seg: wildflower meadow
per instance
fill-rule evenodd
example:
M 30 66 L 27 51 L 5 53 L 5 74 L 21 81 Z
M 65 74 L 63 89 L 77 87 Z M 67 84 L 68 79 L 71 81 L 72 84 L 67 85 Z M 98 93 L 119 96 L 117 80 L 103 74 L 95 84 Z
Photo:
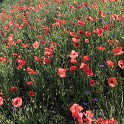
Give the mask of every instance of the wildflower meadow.
M 13 1 L 7 0 L 3 1 L 0 6 L 0 124 L 124 124 L 124 0 L 29 0 Z

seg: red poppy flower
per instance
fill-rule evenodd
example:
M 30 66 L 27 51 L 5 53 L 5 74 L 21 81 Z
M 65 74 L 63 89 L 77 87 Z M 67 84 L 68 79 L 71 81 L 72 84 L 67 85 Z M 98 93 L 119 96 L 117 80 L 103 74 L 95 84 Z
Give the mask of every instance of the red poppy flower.
M 28 73 L 32 75 L 36 74 L 37 72 L 32 69 L 29 67 L 28 66 L 27 71 Z
M 13 86 L 10 88 L 11 93 L 12 92 L 16 92 L 17 90 L 17 88 Z
M 117 124 L 117 120 L 116 120 L 113 118 L 110 119 L 112 124 Z
M 79 20 L 78 23 L 79 26 L 84 26 L 85 23 L 81 20 Z
M 22 43 L 22 48 L 28 48 L 29 46 L 29 44 Z
M 76 19 L 79 20 L 80 20 L 80 16 L 77 16 Z
M 89 22 L 94 22 L 94 19 L 92 17 L 88 16 L 87 15 L 86 20 Z
M 91 32 L 87 31 L 85 33 L 86 37 L 90 37 L 91 36 Z
M 119 18 L 119 20 L 124 21 L 124 15 L 121 15 Z
M 70 32 L 70 36 L 74 37 L 75 36 L 75 32 Z
M 52 61 L 48 58 L 44 58 L 43 63 L 44 64 L 48 64 Z
M 66 69 L 60 68 L 58 70 L 58 74 L 61 78 L 65 78 L 66 76 Z
M 29 97 L 34 97 L 35 96 L 34 91 L 29 91 L 28 94 Z
M 96 124 L 102 124 L 103 120 L 102 118 L 97 118 Z
M 89 39 L 85 39 L 85 43 L 89 44 L 88 43 L 90 42 Z
M 114 20 L 118 20 L 119 18 L 120 17 L 116 14 L 114 14 L 110 17 Z
M 42 27 L 44 31 L 44 35 L 47 35 L 49 33 L 50 29 L 46 26 L 43 25 Z
M 18 63 L 22 66 L 24 66 L 26 63 L 26 61 L 18 59 Z
M 22 98 L 18 97 L 14 98 L 12 101 L 12 105 L 16 107 L 18 107 L 22 106 Z
M 78 43 L 74 43 L 74 47 L 77 48 L 81 47 L 80 46 L 80 44 Z
M 98 7 L 97 3 L 95 1 L 92 5 L 93 10 L 94 9 L 97 9 Z
M 18 70 L 22 69 L 22 68 L 26 63 L 26 61 L 19 59 L 17 59 L 17 62 L 20 64 L 16 67 Z
M 12 56 L 17 57 L 19 55 L 17 53 L 13 53 Z
M 85 62 L 86 62 L 90 61 L 90 57 L 86 55 L 87 56 L 83 56 L 82 60 Z
M 109 87 L 110 87 L 114 88 L 117 84 L 117 81 L 115 77 L 111 77 L 108 79 L 108 83 Z
M 28 86 L 32 86 L 33 84 L 33 82 L 31 81 L 29 81 L 25 84 Z
M 102 123 L 100 124 L 117 124 L 117 121 L 112 118 L 110 121 L 109 119 L 102 121 Z
M 87 124 L 92 124 L 94 114 L 90 111 L 87 111 L 82 114 L 84 114 L 86 118 L 83 120 L 85 120 Z
M 40 39 L 44 38 L 40 35 L 37 37 Z
M 79 30 L 78 33 L 81 37 L 82 36 L 86 33 L 82 30 Z
M 3 63 L 7 61 L 6 58 L 2 57 L 0 57 L 0 63 Z
M 96 83 L 95 84 L 95 80 L 90 80 L 90 82 L 89 82 L 91 87 L 95 87 Z
M 104 18 L 105 16 L 106 18 L 106 16 L 102 10 L 99 10 L 99 15 Z
M 71 66 L 69 70 L 71 72 L 75 71 L 76 69 L 77 71 L 77 67 L 75 66 Z
M 72 117 L 76 119 L 77 119 L 80 124 L 83 124 L 83 119 L 82 121 L 83 113 L 80 112 L 83 110 L 83 107 L 82 107 L 75 103 L 75 105 L 74 103 L 70 109 L 71 113 L 72 113 Z
M 110 29 L 110 25 L 109 24 L 105 24 L 103 27 L 104 31 L 109 31 Z
M 113 68 L 114 66 L 114 62 L 110 61 L 112 60 L 107 60 L 106 63 L 108 67 Z
M 122 8 L 122 12 L 124 12 L 124 8 Z
M 17 42 L 20 43 L 23 41 L 21 39 L 17 39 Z
M 74 43 L 78 43 L 80 39 L 75 37 L 73 38 L 72 39 L 73 44 Z
M 76 8 L 72 5 L 70 5 L 69 7 L 70 9 L 74 9 Z
M 84 70 L 84 72 L 89 69 L 88 65 L 84 63 L 81 63 L 80 68 L 80 70 L 81 68 L 83 72 Z
M 123 70 L 124 70 L 124 60 L 119 60 L 118 62 L 118 66 Z
M 35 61 L 40 63 L 41 61 L 42 63 L 42 59 L 40 57 L 36 56 L 34 56 L 34 59 Z
M 69 53 L 69 57 L 72 59 L 76 59 L 74 58 L 78 57 L 78 52 L 75 52 L 75 50 L 72 50 L 70 54 Z
M 45 53 L 43 54 L 47 57 L 51 57 L 53 54 L 53 49 L 49 48 L 45 48 Z
M 3 104 L 3 97 L 0 97 L 0 106 L 4 105 Z
M 90 69 L 86 69 L 88 70 L 85 70 L 85 74 L 86 73 L 88 77 L 92 77 L 94 75 L 92 71 Z
M 103 51 L 107 49 L 103 46 L 99 46 L 96 48 L 100 51 Z
M 108 44 L 111 45 L 113 44 L 113 40 L 108 39 Z
M 104 36 L 103 35 L 104 30 L 101 28 L 98 28 L 92 32 L 98 35 L 98 37 Z
M 120 55 L 124 54 L 123 49 L 122 51 L 122 47 L 118 47 L 113 49 L 113 54 L 116 55 Z
M 40 42 L 36 41 L 33 43 L 33 48 L 38 49 L 40 44 Z
M 70 62 L 72 64 L 77 64 L 77 60 L 73 59 L 71 59 Z
M 22 68 L 22 66 L 20 65 L 16 67 L 17 70 L 21 70 Z
M 118 2 L 118 0 L 112 0 L 112 2 Z

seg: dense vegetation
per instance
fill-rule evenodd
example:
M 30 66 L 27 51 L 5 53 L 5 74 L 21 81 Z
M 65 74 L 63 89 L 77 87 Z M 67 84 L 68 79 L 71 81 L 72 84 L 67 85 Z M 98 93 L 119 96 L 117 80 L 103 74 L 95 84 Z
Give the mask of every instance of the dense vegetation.
M 85 1 L 78 0 L 72 1 L 74 0 L 28 0 L 30 1 L 22 0 L 24 1 L 16 2 L 5 1 L 1 4 L 0 21 L 0 122 L 7 124 L 71 124 L 85 123 L 88 124 L 124 124 L 124 111 L 124 4 L 123 0 L 83 0 Z

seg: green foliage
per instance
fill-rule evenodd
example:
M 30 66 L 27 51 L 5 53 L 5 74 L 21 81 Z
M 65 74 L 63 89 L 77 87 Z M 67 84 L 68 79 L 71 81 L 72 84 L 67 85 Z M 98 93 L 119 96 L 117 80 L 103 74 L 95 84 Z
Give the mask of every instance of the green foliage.
M 74 124 L 78 123 L 71 117 L 70 108 L 74 103 L 78 103 L 87 110 L 91 110 L 97 118 L 101 117 L 104 119 L 110 119 L 114 117 L 119 123 L 123 123 L 124 111 L 123 99 L 124 95 L 124 72 L 118 64 L 119 60 L 124 60 L 123 54 L 121 55 L 114 55 L 113 50 L 118 47 L 124 48 L 124 38 L 123 34 L 124 30 L 123 25 L 123 14 L 122 10 L 124 5 L 123 1 L 115 2 L 108 2 L 106 3 L 102 2 L 86 1 L 85 5 L 82 1 L 73 2 L 69 0 L 64 3 L 55 3 L 52 1 L 36 1 L 21 1 L 17 5 L 17 1 L 5 1 L 2 7 L 3 7 L 0 14 L 0 58 L 5 57 L 6 61 L 0 60 L 0 89 L 4 96 L 4 103 L 0 108 L 1 114 L 0 119 L 2 123 L 11 124 L 39 124 L 37 123 L 46 124 L 66 124 L 64 123 Z M 78 68 L 73 72 L 69 71 L 73 64 L 70 63 L 70 54 L 73 49 L 78 53 L 76 67 Z M 12 105 L 12 99 L 17 97 L 21 97 L 23 101 L 22 107 L 16 108 Z M 81 63 L 86 63 L 93 73 L 93 76 L 89 76 L 85 71 L 81 70 Z M 115 77 L 117 81 L 117 85 L 113 88 L 108 86 L 108 79 L 111 77 Z M 62 79 L 58 71 L 59 68 L 66 69 L 66 77 Z M 112 19 L 112 14 L 116 14 L 122 16 L 122 20 L 116 20 Z M 106 60 L 110 60 L 114 63 L 114 67 L 107 67 Z M 94 31 L 100 29 L 104 29 L 102 36 L 100 36 Z M 78 37 L 80 43 L 74 44 L 72 41 L 74 37 Z M 90 57 L 91 61 L 85 62 L 82 58 L 86 55 Z M 87 16 L 91 16 L 94 20 L 93 22 L 88 22 L 86 18 Z M 89 84 L 91 80 L 95 80 L 95 88 Z M 77 22 L 81 19 L 84 23 L 84 26 L 80 26 Z M 32 68 L 35 74 L 31 74 L 26 68 Z M 30 81 L 34 82 L 32 86 L 27 86 L 26 83 Z M 86 36 L 85 31 L 91 31 L 91 36 Z M 44 60 L 46 58 L 50 59 L 50 63 L 46 64 Z M 34 96 L 29 96 L 29 91 L 34 91 Z M 99 14 L 101 9 L 105 14 L 105 17 Z M 10 90 L 13 86 L 17 88 L 15 92 Z M 79 34 L 80 29 L 84 31 L 83 35 Z M 75 36 L 69 35 L 74 31 Z M 99 46 L 103 48 L 103 50 L 98 50 Z M 35 59 L 36 56 L 40 58 L 42 62 L 38 59 Z M 8 8 L 11 2 L 12 6 L 8 9 Z M 92 7 L 97 4 L 97 8 Z M 108 41 L 112 41 L 112 45 L 108 42 Z M 88 39 L 89 43 L 84 42 Z

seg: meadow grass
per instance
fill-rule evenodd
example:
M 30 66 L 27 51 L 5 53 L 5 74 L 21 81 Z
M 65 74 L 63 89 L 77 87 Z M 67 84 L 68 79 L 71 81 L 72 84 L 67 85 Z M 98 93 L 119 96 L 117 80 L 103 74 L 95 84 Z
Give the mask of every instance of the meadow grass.
M 124 4 L 123 0 L 108 0 L 107 2 L 100 0 L 96 1 L 88 0 L 81 1 L 79 0 L 75 1 L 71 0 L 66 1 L 64 0 L 44 0 L 28 1 L 24 0 L 17 3 L 17 1 L 11 2 L 4 1 L 0 14 L 0 90 L 1 88 L 0 97 L 0 110 L 1 114 L 0 118 L 1 122 L 0 123 L 11 124 L 77 124 L 82 117 L 85 124 L 108 124 L 108 122 L 112 124 L 123 124 L 124 110 L 124 63 Z M 82 116 L 80 117 L 78 108 L 71 112 L 70 109 L 73 104 L 78 103 L 77 107 L 81 106 L 83 107 Z M 95 115 L 87 115 L 88 110 Z M 100 122 L 97 122 L 99 118 L 104 119 Z M 112 119 L 113 118 L 118 121 L 116 122 Z M 83 122 L 79 123 L 83 124 Z

